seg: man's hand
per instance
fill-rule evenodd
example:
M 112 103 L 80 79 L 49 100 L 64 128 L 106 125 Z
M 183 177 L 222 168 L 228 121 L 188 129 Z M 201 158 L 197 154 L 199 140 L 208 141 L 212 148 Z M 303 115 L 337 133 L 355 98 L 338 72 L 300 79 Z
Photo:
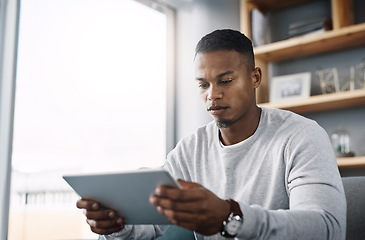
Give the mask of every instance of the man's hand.
M 91 231 L 97 234 L 103 234 L 101 235 L 110 234 L 116 232 L 118 232 L 124 228 L 124 222 L 122 218 L 118 216 L 114 210 L 102 208 L 99 203 L 91 200 L 79 199 L 76 204 L 79 209 L 84 209 L 84 213 L 87 219 L 86 222 L 90 225 Z
M 150 203 L 156 206 L 158 211 L 162 214 L 166 215 L 173 224 L 192 230 L 205 235 L 211 235 L 217 233 L 221 230 L 222 223 L 228 216 L 230 212 L 230 206 L 228 202 L 219 198 L 213 193 L 202 186 L 196 183 L 178 180 L 182 187 L 182 189 L 161 186 L 157 187 L 154 194 L 150 198 Z

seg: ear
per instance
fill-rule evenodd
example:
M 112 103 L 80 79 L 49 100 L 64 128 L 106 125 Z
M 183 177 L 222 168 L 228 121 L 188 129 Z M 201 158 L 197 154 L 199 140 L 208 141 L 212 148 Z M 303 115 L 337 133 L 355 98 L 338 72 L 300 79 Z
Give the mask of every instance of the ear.
M 258 88 L 260 85 L 261 84 L 262 72 L 260 67 L 256 67 L 252 72 L 252 80 L 253 86 L 254 88 Z

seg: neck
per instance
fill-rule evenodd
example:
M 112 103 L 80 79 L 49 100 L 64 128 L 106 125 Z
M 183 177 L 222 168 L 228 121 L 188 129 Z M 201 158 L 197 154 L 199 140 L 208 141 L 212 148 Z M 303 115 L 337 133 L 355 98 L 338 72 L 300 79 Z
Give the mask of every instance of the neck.
M 223 144 L 227 146 L 235 144 L 240 142 L 248 138 L 254 134 L 259 124 L 261 112 L 261 110 L 259 107 L 255 106 L 253 110 L 249 112 L 245 118 L 241 120 L 236 122 L 229 127 L 225 128 L 220 128 L 219 133 L 220 131 L 220 139 Z

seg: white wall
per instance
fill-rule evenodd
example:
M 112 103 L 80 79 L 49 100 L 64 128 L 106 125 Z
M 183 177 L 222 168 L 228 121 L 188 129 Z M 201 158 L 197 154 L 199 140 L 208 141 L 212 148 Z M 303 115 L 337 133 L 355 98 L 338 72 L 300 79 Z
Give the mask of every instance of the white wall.
M 204 125 L 212 120 L 211 116 L 206 112 L 202 103 L 198 95 L 198 91 L 193 72 L 193 61 L 195 46 L 202 36 L 210 32 L 217 29 L 229 28 L 239 30 L 239 23 L 240 19 L 239 12 L 239 0 L 193 0 L 189 1 L 185 0 L 175 0 L 176 18 L 176 27 L 177 31 L 176 42 L 177 65 L 176 74 L 176 141 L 193 132 L 199 127 Z

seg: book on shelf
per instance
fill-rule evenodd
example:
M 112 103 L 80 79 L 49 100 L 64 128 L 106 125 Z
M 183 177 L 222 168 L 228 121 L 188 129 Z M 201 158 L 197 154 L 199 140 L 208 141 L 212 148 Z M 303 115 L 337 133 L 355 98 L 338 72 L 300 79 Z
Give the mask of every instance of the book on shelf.
M 271 42 L 271 36 L 269 24 L 269 17 L 265 14 L 256 9 L 252 9 L 251 14 L 251 36 L 254 47 L 257 47 Z
M 290 38 L 303 35 L 319 33 L 332 29 L 332 23 L 330 19 L 328 18 L 315 18 L 317 19 L 312 19 L 293 23 L 289 25 L 288 33 L 287 38 Z

